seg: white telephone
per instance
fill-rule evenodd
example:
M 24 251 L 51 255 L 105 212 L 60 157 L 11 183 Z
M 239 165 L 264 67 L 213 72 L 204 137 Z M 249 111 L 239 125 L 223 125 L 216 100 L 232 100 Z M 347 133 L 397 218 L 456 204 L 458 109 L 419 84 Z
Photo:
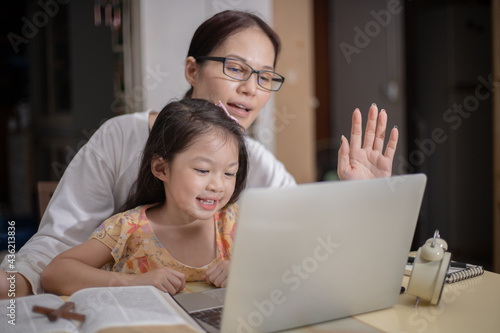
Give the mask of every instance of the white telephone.
M 432 305 L 438 305 L 440 300 L 451 260 L 451 252 L 446 252 L 448 247 L 447 242 L 440 238 L 439 231 L 436 230 L 433 238 L 428 239 L 423 246 L 419 248 L 416 256 L 414 260 L 407 291 L 410 294 L 417 297 L 415 305 L 416 308 L 420 299 L 428 300 Z

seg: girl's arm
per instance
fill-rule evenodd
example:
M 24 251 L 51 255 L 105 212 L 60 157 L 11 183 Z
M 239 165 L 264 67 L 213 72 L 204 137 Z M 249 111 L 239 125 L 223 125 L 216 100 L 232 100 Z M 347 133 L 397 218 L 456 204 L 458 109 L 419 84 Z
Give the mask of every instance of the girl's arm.
M 43 270 L 41 278 L 42 286 L 46 291 L 63 295 L 69 295 L 81 289 L 92 287 L 105 287 L 122 286 L 145 285 L 152 285 L 163 291 L 173 294 L 181 290 L 185 287 L 185 278 L 183 273 L 164 267 L 142 274 L 126 274 L 118 272 L 107 271 L 100 268 L 113 259 L 111 255 L 109 247 L 95 239 L 90 239 L 84 243 L 73 248 L 59 255 Z

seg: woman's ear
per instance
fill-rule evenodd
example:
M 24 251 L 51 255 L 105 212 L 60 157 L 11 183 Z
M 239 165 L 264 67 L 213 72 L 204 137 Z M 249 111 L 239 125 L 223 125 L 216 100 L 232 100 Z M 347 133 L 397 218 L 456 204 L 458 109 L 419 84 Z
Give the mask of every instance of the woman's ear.
M 185 69 L 185 77 L 187 82 L 193 87 L 195 87 L 198 75 L 200 69 L 200 65 L 197 63 L 195 58 L 191 56 L 190 56 L 186 58 Z
M 168 169 L 168 165 L 166 161 L 163 158 L 159 157 L 160 158 L 156 158 L 151 161 L 151 171 L 155 177 L 163 181 L 167 181 Z

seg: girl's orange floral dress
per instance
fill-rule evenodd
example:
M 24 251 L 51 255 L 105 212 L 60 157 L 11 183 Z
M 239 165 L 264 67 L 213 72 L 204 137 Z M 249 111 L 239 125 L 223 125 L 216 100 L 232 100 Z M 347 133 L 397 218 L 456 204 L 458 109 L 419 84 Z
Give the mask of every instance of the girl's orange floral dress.
M 109 247 L 114 260 L 106 264 L 103 269 L 119 272 L 133 274 L 145 273 L 160 267 L 169 267 L 184 273 L 187 281 L 202 281 L 207 269 L 221 260 L 230 259 L 231 255 L 236 224 L 235 222 L 238 206 L 234 204 L 221 210 L 214 215 L 217 249 L 217 257 L 209 264 L 203 267 L 191 267 L 178 261 L 170 255 L 157 238 L 145 213 L 152 205 L 145 205 L 113 216 L 104 222 L 92 233 L 91 237 L 100 241 Z

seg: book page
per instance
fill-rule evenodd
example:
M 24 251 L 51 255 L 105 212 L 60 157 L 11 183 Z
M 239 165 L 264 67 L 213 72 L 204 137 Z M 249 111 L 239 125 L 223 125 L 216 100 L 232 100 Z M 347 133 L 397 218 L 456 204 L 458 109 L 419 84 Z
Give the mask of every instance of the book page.
M 86 333 L 101 332 L 106 328 L 120 327 L 120 329 L 112 330 L 106 329 L 105 332 L 123 332 L 125 326 L 132 327 L 138 327 L 151 326 L 151 330 L 139 330 L 142 331 L 150 331 L 163 326 L 162 330 L 168 332 L 165 326 L 176 326 L 175 332 L 182 332 L 178 327 L 183 326 L 189 329 L 188 320 L 192 320 L 188 315 L 187 320 L 183 311 L 175 302 L 170 304 L 161 292 L 155 288 L 150 286 L 134 287 L 91 288 L 78 291 L 67 300 L 72 301 L 76 303 L 75 312 L 86 315 L 86 320 L 80 327 L 82 332 Z M 199 332 L 199 330 L 192 328 L 186 332 Z M 165 296 L 171 297 L 167 293 Z
M 36 305 L 56 309 L 60 307 L 65 302 L 59 297 L 52 294 L 41 294 L 39 295 L 29 296 L 10 299 L 0 301 L 0 307 L 5 315 L 2 316 L 0 324 L 0 331 L 3 332 L 37 333 L 60 332 L 77 333 L 79 331 L 72 321 L 66 319 L 62 319 L 52 322 L 45 315 L 32 312 L 33 305 Z

